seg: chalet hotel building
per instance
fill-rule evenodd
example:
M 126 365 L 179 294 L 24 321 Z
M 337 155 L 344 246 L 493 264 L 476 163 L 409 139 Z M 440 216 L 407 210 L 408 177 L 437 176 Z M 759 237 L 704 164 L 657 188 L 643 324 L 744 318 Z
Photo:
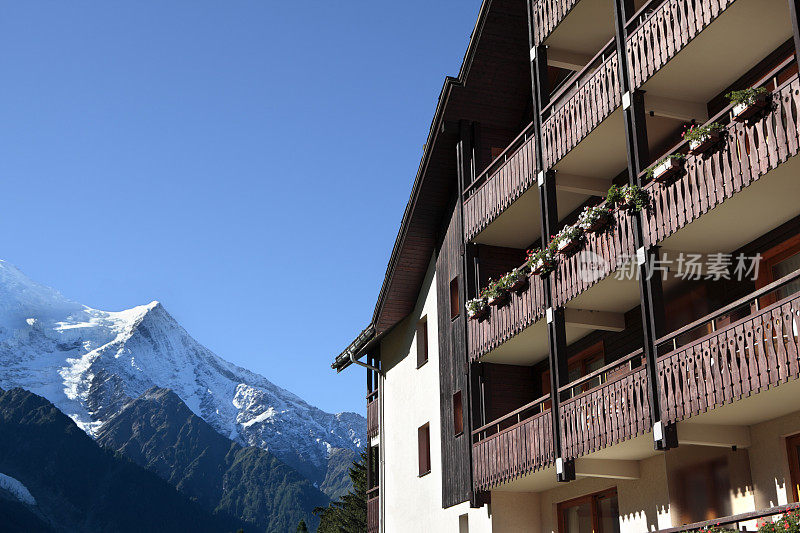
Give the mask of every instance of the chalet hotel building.
M 333 362 L 336 371 L 366 369 L 369 451 L 368 532 L 471 532 L 599 533 L 697 530 L 710 520 L 738 531 L 755 531 L 763 520 L 776 520 L 800 498 L 800 110 L 798 0 L 484 0 L 458 76 L 445 78 L 425 147 L 371 322 Z

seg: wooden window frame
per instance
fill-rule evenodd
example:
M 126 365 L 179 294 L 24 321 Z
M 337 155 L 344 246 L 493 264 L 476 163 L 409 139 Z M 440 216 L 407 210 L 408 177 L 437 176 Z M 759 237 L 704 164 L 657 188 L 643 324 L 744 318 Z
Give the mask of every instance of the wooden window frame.
M 453 418 L 454 436 L 457 437 L 463 435 L 464 429 L 464 423 L 463 418 L 464 414 L 463 409 L 463 398 L 462 391 L 458 390 L 453 395 L 452 406 L 453 404 Z
M 761 253 L 761 260 L 759 268 L 758 276 L 755 283 L 756 289 L 760 289 L 776 280 L 772 271 L 773 267 L 778 263 L 795 255 L 800 252 L 800 235 L 795 235 Z M 765 296 L 761 298 L 759 303 L 762 308 L 777 302 L 777 295 L 773 293 Z
M 557 514 L 558 532 L 565 532 L 564 513 L 564 509 L 585 503 L 589 503 L 592 511 L 592 528 L 595 533 L 600 533 L 600 516 L 598 508 L 598 501 L 603 498 L 607 498 L 618 495 L 617 486 L 604 490 L 557 503 Z
M 800 433 L 786 437 L 787 457 L 789 465 L 791 490 L 789 496 L 789 501 L 794 502 L 800 502 L 800 460 L 796 448 L 800 446 Z
M 581 377 L 587 375 L 586 369 L 589 363 L 595 361 L 599 358 L 605 360 L 605 350 L 603 340 L 600 340 L 569 358 L 567 365 L 568 372 L 578 366 L 581 368 Z M 542 373 L 542 389 L 543 395 L 550 393 L 550 368 Z M 584 383 L 581 387 L 583 393 L 589 390 L 589 383 Z M 602 379 L 601 384 L 605 381 Z
M 450 307 L 450 317 L 451 321 L 456 319 L 460 316 L 461 310 L 460 283 L 458 275 L 451 279 L 449 285 Z
M 432 468 L 430 438 L 430 423 L 426 423 L 418 428 L 418 462 L 419 470 L 418 477 L 422 477 L 431 473 Z
M 429 358 L 429 346 L 428 327 L 427 316 L 424 316 L 417 324 L 416 334 L 417 350 L 417 370 L 427 363 Z

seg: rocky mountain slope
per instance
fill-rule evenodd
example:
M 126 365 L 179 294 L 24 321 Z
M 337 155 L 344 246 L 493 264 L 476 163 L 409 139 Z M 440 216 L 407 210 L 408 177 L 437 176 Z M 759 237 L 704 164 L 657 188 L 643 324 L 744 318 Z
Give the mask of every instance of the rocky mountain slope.
M 293 531 L 302 518 L 313 528 L 318 520 L 312 513 L 315 507 L 328 505 L 329 498 L 291 468 L 283 464 L 270 453 L 257 447 L 244 448 L 219 434 L 208 424 L 191 412 L 171 390 L 152 388 L 125 406 L 97 431 L 97 442 L 110 449 L 118 451 L 139 465 L 155 473 L 208 511 L 223 512 L 255 525 L 257 531 Z
M 0 473 L 4 476 L 0 491 L 0 531 L 22 531 L 91 532 L 98 531 L 141 532 L 195 531 L 199 532 L 256 531 L 252 527 L 222 512 L 211 514 L 179 493 L 165 481 L 109 450 L 102 448 L 77 427 L 75 423 L 43 398 L 18 388 L 7 391 L 0 390 Z

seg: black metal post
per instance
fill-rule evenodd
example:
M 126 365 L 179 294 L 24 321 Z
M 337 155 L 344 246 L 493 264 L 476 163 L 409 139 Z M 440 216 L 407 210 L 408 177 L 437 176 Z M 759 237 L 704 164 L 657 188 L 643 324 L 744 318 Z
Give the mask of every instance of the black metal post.
M 661 450 L 668 449 L 677 445 L 677 435 L 674 425 L 666 427 L 662 419 L 659 391 L 660 387 L 656 367 L 657 351 L 656 340 L 663 333 L 664 313 L 662 279 L 655 267 L 659 257 L 657 247 L 646 248 L 642 226 L 643 213 L 639 211 L 634 218 L 634 233 L 636 250 L 637 274 L 639 278 L 643 331 L 643 350 L 646 363 L 647 390 L 655 448 Z M 631 87 L 628 71 L 626 47 L 627 34 L 626 21 L 634 12 L 633 0 L 615 0 L 614 7 L 618 61 L 621 84 L 626 137 L 629 185 L 642 186 L 641 173 L 650 162 L 644 99 L 644 93 Z

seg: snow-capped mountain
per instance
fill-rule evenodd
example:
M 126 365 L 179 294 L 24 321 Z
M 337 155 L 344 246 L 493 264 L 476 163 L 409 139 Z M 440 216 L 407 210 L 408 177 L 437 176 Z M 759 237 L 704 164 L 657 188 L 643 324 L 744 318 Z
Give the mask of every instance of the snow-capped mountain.
M 366 426 L 364 418 L 354 413 L 329 414 L 318 409 L 259 375 L 225 361 L 194 340 L 157 301 L 118 313 L 93 309 L 69 300 L 55 290 L 32 281 L 10 263 L 0 260 L 0 388 L 22 387 L 46 398 L 92 436 L 125 402 L 137 397 L 154 386 L 173 390 L 189 408 L 223 435 L 245 446 L 255 445 L 266 449 L 316 483 L 322 483 L 325 478 L 329 456 L 334 449 L 360 450 Z

